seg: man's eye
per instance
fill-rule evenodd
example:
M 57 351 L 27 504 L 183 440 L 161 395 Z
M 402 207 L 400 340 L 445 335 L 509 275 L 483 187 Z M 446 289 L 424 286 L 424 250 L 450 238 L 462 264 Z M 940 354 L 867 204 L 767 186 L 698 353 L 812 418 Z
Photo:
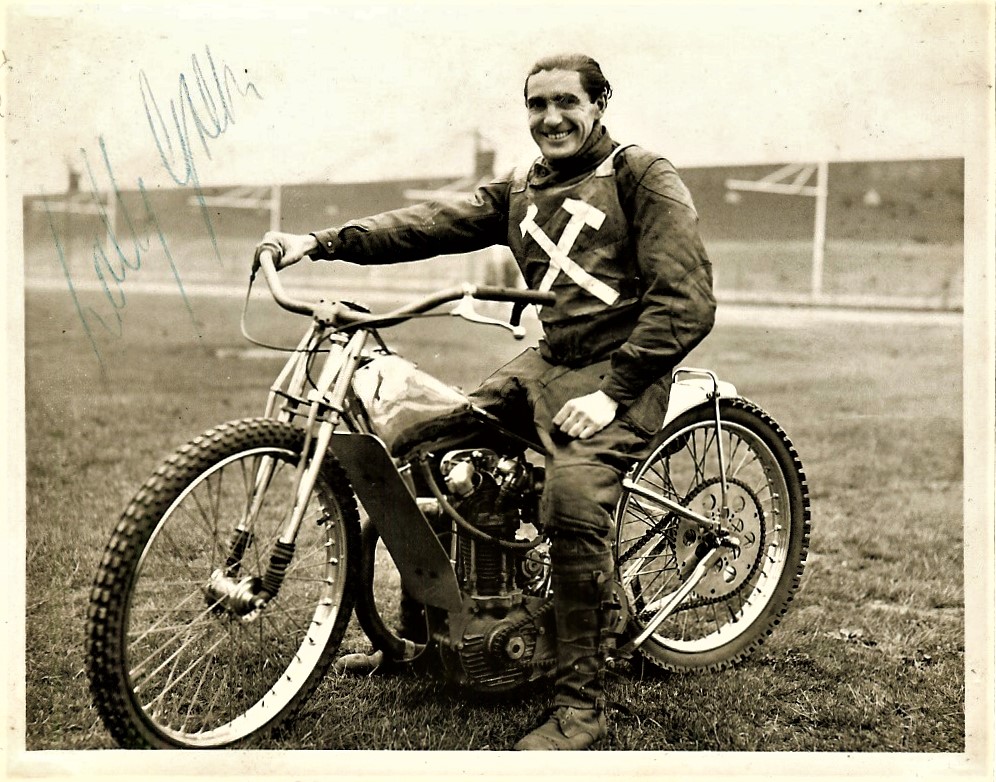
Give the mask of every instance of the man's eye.
M 527 103 L 527 107 L 529 111 L 536 112 L 540 112 L 545 110 L 546 106 L 546 102 L 542 100 L 534 99 L 530 99 Z
M 577 107 L 580 102 L 576 96 L 570 95 L 565 95 L 561 96 L 558 96 L 555 100 L 557 106 L 561 109 L 571 109 Z

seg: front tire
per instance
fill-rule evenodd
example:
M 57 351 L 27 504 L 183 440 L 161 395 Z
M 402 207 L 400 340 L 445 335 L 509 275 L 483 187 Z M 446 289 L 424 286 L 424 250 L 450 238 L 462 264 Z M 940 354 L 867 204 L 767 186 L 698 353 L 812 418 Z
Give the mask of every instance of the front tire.
M 739 550 L 724 550 L 723 557 L 638 650 L 650 663 L 668 671 L 719 671 L 747 658 L 779 624 L 800 584 L 809 544 L 810 516 L 808 489 L 799 457 L 785 432 L 760 408 L 744 399 L 721 399 L 722 436 L 717 437 L 715 411 L 710 404 L 687 411 L 666 427 L 655 440 L 650 455 L 633 470 L 632 481 L 722 523 L 742 541 Z M 616 548 L 617 576 L 624 589 L 636 635 L 646 627 L 666 597 L 676 591 L 692 570 L 703 537 L 698 526 L 631 492 L 624 492 L 616 513 Z M 727 512 L 721 508 L 722 485 L 718 455 L 721 444 L 726 466 Z
M 252 611 L 252 597 L 258 594 L 277 540 L 293 506 L 296 467 L 304 444 L 304 433 L 290 424 L 266 419 L 248 419 L 218 426 L 179 449 L 153 474 L 125 510 L 107 548 L 95 580 L 88 616 L 88 668 L 92 695 L 105 726 L 120 745 L 131 748 L 201 748 L 240 745 L 267 734 L 294 713 L 317 686 L 335 656 L 350 619 L 359 569 L 359 523 L 354 495 L 341 468 L 327 455 L 278 592 L 261 611 Z M 273 465 L 249 534 L 236 535 L 236 526 L 247 516 L 267 464 Z

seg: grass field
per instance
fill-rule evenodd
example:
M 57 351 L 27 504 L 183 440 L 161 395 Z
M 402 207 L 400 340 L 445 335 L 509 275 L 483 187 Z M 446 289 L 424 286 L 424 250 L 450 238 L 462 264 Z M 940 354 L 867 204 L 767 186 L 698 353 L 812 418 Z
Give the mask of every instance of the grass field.
M 964 249 L 962 243 L 932 243 L 832 240 L 826 243 L 821 288 L 822 296 L 829 300 L 891 301 L 900 306 L 911 304 L 936 308 L 960 308 L 962 304 Z M 725 240 L 707 242 L 717 290 L 728 297 L 797 298 L 810 295 L 812 285 L 812 242 L 800 240 L 735 241 Z M 406 291 L 412 286 L 433 289 L 445 278 L 447 284 L 458 284 L 476 274 L 474 281 L 497 285 L 498 270 L 489 270 L 479 257 L 474 261 L 463 255 L 384 268 L 335 264 L 336 279 L 360 288 L 374 286 Z M 242 286 L 247 258 L 251 257 L 256 237 L 219 238 L 219 260 L 209 241 L 193 236 L 171 250 L 177 271 L 184 283 L 226 283 Z M 50 241 L 26 247 L 26 274 L 29 279 L 55 279 L 62 282 L 63 275 Z M 92 244 L 78 240 L 65 246 L 67 264 L 76 283 L 96 283 Z M 142 262 L 141 279 L 172 280 L 168 262 L 154 248 Z M 329 273 L 326 264 L 296 266 L 292 275 L 298 280 L 321 279 Z M 510 277 L 517 275 L 510 257 L 507 261 Z
M 813 536 L 803 589 L 779 630 L 754 658 L 735 671 L 695 677 L 627 672 L 611 680 L 611 732 L 601 749 L 958 753 L 965 749 L 965 620 L 963 596 L 961 328 L 945 324 L 897 323 L 886 327 L 839 321 L 789 328 L 761 321 L 735 325 L 722 323 L 686 363 L 712 367 L 781 422 L 802 456 L 813 498 Z M 28 292 L 27 304 L 26 742 L 29 750 L 113 747 L 90 703 L 83 660 L 85 616 L 91 580 L 117 516 L 137 487 L 167 452 L 216 422 L 258 414 L 280 359 L 254 359 L 232 350 L 247 346 L 238 333 L 239 302 L 232 299 L 192 298 L 193 320 L 176 297 L 129 294 L 120 337 L 99 337 L 105 375 L 101 377 L 66 294 Z M 453 693 L 431 679 L 401 675 L 357 680 L 329 677 L 277 746 L 286 749 L 508 749 L 547 702 L 544 687 L 498 703 Z M 394 343 L 427 370 L 457 384 L 472 385 L 520 347 L 505 336 L 448 319 L 397 328 Z M 289 340 L 298 326 L 291 317 L 258 310 L 252 320 L 258 333 Z M 349 643 L 361 649 L 364 638 L 353 629 Z

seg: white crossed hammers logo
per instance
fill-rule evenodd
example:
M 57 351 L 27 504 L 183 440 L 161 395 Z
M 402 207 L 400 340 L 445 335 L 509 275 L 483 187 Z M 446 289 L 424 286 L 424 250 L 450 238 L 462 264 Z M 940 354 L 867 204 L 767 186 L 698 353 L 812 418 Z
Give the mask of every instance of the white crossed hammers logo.
M 606 217 L 605 213 L 584 201 L 567 198 L 563 203 L 562 207 L 572 215 L 555 245 L 535 221 L 538 210 L 535 204 L 529 205 L 526 215 L 520 225 L 523 238 L 528 233 L 546 253 L 550 260 L 550 265 L 538 289 L 543 292 L 549 291 L 561 272 L 565 273 L 579 286 L 608 305 L 614 304 L 619 297 L 618 293 L 583 269 L 569 256 L 584 226 L 590 226 L 598 230 Z

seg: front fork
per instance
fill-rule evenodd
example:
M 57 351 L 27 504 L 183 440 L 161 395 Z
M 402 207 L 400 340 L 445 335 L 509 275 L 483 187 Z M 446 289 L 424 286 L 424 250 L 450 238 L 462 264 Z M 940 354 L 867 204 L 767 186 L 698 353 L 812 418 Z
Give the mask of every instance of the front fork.
M 252 536 L 252 530 L 274 472 L 275 463 L 273 457 L 263 457 L 257 470 L 246 514 L 235 529 L 225 570 L 213 573 L 208 587 L 212 592 L 223 594 L 246 593 L 248 582 L 253 581 L 252 597 L 239 602 L 246 619 L 252 618 L 278 593 L 294 554 L 296 538 L 324 463 L 325 455 L 333 434 L 341 421 L 353 376 L 360 362 L 368 333 L 362 330 L 356 332 L 345 345 L 332 344 L 317 381 L 306 395 L 308 414 L 304 425 L 305 439 L 295 475 L 295 500 L 282 531 L 271 552 L 267 568 L 261 579 L 236 580 L 242 555 Z M 275 382 L 268 399 L 265 417 L 289 420 L 289 414 L 277 411 L 277 398 L 283 396 L 293 399 L 302 399 L 307 379 L 306 363 L 310 346 L 321 342 L 322 330 L 318 326 L 308 333 Z
M 683 600 L 693 591 L 719 560 L 724 548 L 739 549 L 740 541 L 725 528 L 722 523 L 699 514 L 658 492 L 641 485 L 627 477 L 622 480 L 624 490 L 654 504 L 667 511 L 669 515 L 675 515 L 696 523 L 704 532 L 708 545 L 702 547 L 700 558 L 689 576 L 676 591 L 664 599 L 657 611 L 639 634 L 617 650 L 616 656 L 622 658 L 630 655 L 646 641 L 667 618 L 675 612 Z M 707 394 L 714 415 L 720 483 L 721 499 L 719 519 L 726 519 L 730 517 L 727 501 L 728 483 L 724 448 L 723 443 L 719 385 L 717 376 L 709 370 L 686 368 L 681 368 L 675 372 L 675 380 L 679 373 L 705 376 L 712 381 L 712 389 Z M 626 573 L 619 573 L 624 585 L 628 580 Z

